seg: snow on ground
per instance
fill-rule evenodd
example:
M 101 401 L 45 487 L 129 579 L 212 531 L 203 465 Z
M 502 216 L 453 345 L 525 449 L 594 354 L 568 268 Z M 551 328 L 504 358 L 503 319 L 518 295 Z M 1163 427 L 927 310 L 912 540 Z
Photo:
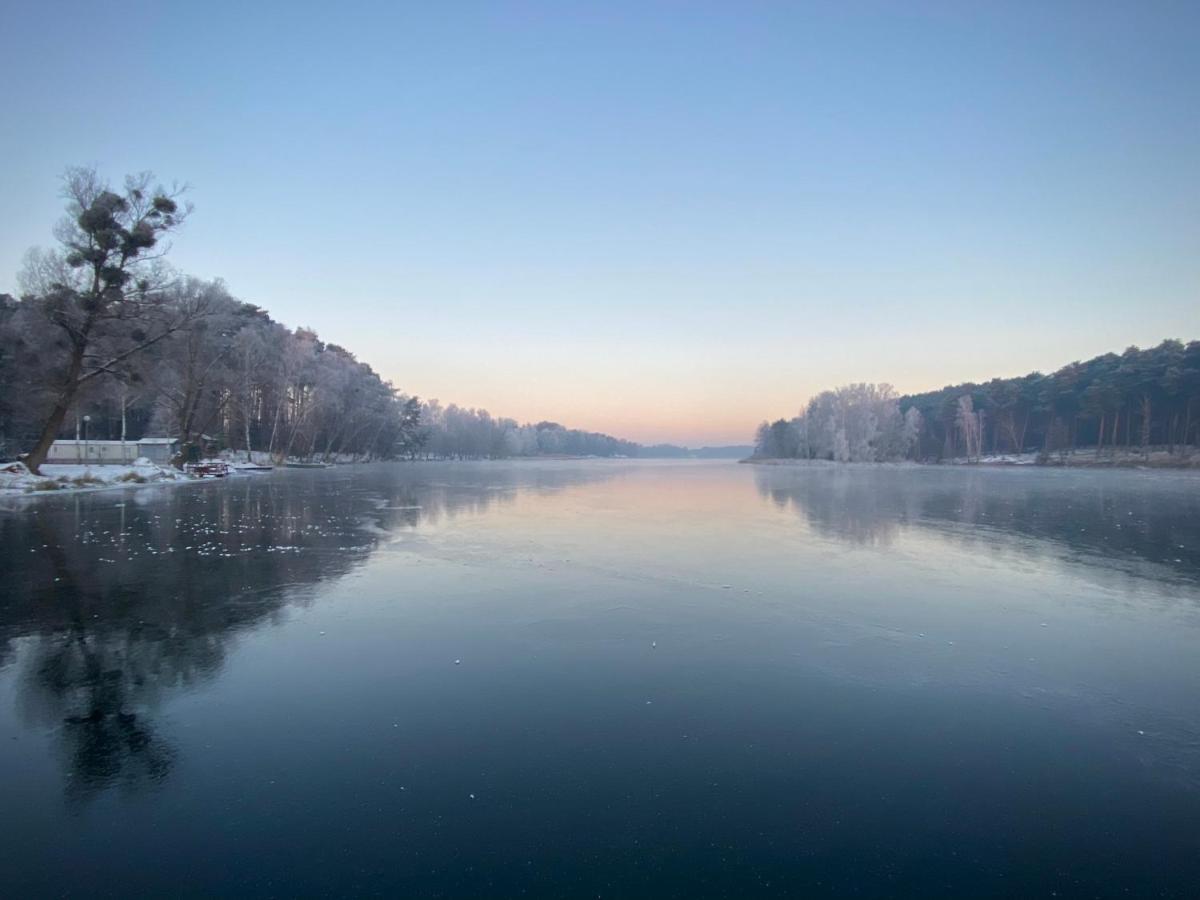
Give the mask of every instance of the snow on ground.
M 992 454 L 983 456 L 974 462 L 979 464 L 996 465 L 1036 465 L 1038 461 L 1038 453 L 1011 454 Z M 966 463 L 970 461 L 963 459 L 953 459 L 952 463 Z
M 249 462 L 255 465 L 275 465 L 275 461 L 272 455 L 265 451 L 251 451 L 249 461 L 245 450 L 222 450 L 217 458 L 232 465 L 244 465 Z
M 0 464 L 0 495 L 8 494 L 73 490 L 93 490 L 101 488 L 176 481 L 192 481 L 192 477 L 175 469 L 160 466 L 143 457 L 128 465 L 70 465 L 44 464 L 41 468 L 42 475 L 33 475 L 21 462 Z
M 354 464 L 364 461 L 361 456 L 354 454 L 335 453 L 325 454 L 316 454 L 310 457 L 292 456 L 281 459 L 275 455 L 266 451 L 252 450 L 249 462 L 256 465 L 275 466 L 287 463 L 310 462 L 323 462 L 331 464 Z M 228 449 L 220 451 L 217 458 L 232 465 L 245 465 L 247 461 L 247 455 L 245 450 L 237 450 Z

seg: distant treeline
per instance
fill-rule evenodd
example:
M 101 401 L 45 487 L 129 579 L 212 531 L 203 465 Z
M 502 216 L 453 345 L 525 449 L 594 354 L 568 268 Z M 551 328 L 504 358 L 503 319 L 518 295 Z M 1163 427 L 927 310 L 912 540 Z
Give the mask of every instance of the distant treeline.
M 258 307 L 233 298 L 222 283 L 183 276 L 164 265 L 165 239 L 178 230 L 192 209 L 181 202 L 181 189 L 155 186 L 149 173 L 130 177 L 115 191 L 91 169 L 75 168 L 63 178 L 68 213 L 56 229 L 58 249 L 30 251 L 20 277 L 21 297 L 0 295 L 0 459 L 23 455 L 36 472 L 57 437 L 134 440 L 147 434 L 177 437 L 185 447 L 253 449 L 279 456 L 381 458 L 475 458 L 549 454 L 562 455 L 637 456 L 643 451 L 638 444 L 547 422 L 522 426 L 509 419 L 493 419 L 487 412 L 423 401 L 399 391 L 346 349 L 323 341 L 311 329 L 287 329 Z
M 322 342 L 312 330 L 286 328 L 259 308 L 232 298 L 221 283 L 181 277 L 161 286 L 135 315 L 121 309 L 93 319 L 81 360 L 72 338 L 89 316 L 84 303 L 72 299 L 53 306 L 42 291 L 28 291 L 21 300 L 0 296 L 0 432 L 6 456 L 37 448 L 42 440 L 81 435 L 93 439 L 136 439 L 144 435 L 169 435 L 189 444 L 261 449 L 282 457 L 331 455 L 392 456 L 410 444 L 420 426 L 421 401 L 403 395 L 342 347 Z M 72 395 L 64 398 L 64 384 L 79 382 Z
M 640 445 L 604 434 L 571 429 L 550 421 L 522 425 L 511 419 L 492 417 L 487 411 L 463 408 L 453 405 L 443 408 L 436 400 L 421 405 L 420 424 L 415 437 L 406 448 L 407 456 L 445 459 L 456 458 L 480 459 L 545 455 L 554 456 L 640 456 L 643 449 Z
M 644 445 L 600 433 L 571 429 L 550 421 L 522 425 L 512 419 L 491 417 L 487 411 L 464 408 L 453 405 L 443 408 L 436 400 L 421 404 L 419 426 L 416 438 L 408 443 L 407 454 L 413 457 L 442 459 L 455 458 L 476 459 L 539 456 L 587 456 L 653 458 L 742 458 L 753 452 L 750 446 L 706 447 L 694 449 L 666 443 Z
M 662 460 L 741 460 L 755 451 L 749 444 L 732 444 L 724 446 L 697 446 L 697 448 L 688 448 L 674 444 L 648 444 L 639 449 L 637 456 L 662 458 Z
M 937 391 L 899 396 L 887 385 L 853 385 L 817 395 L 797 417 L 760 425 L 754 451 L 759 457 L 827 459 L 847 461 L 974 459 L 990 454 L 1037 452 L 1047 457 L 1090 446 L 1099 455 L 1161 448 L 1171 454 L 1187 454 L 1200 440 L 1200 341 L 1167 340 L 1145 351 L 1135 347 L 1067 365 L 1048 376 L 1037 372 L 1025 376 L 949 386 Z
M 751 445 L 737 445 L 707 446 L 696 448 L 688 448 L 670 444 L 657 444 L 642 447 L 639 455 L 643 457 L 707 459 L 741 459 L 750 455 L 754 449 Z

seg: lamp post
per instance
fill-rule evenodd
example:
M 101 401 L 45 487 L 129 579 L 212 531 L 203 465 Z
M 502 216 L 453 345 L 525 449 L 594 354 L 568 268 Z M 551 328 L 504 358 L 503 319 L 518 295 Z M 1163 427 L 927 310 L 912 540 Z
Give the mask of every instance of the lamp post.
M 83 425 L 84 447 L 84 460 L 85 464 L 89 461 L 88 446 L 88 425 L 90 422 L 90 415 L 85 415 L 82 417 Z

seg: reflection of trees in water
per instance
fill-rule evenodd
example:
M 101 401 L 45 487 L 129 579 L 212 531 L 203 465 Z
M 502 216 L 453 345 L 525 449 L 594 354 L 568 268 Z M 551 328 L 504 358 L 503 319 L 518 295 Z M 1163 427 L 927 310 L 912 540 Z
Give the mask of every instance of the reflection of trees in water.
M 383 508 L 399 513 L 385 529 L 401 525 L 436 524 L 459 515 L 482 515 L 496 507 L 513 503 L 522 494 L 553 494 L 572 487 L 603 482 L 620 476 L 627 471 L 609 463 L 583 462 L 564 462 L 548 465 L 543 462 L 515 461 L 506 463 L 482 463 L 462 462 L 411 466 Z
M 85 628 L 73 627 L 67 632 L 39 638 L 33 647 L 22 678 L 21 705 L 28 719 L 40 725 L 58 727 L 60 750 L 69 775 L 66 789 L 69 802 L 82 802 L 96 792 L 114 784 L 132 788 L 163 779 L 170 770 L 173 754 L 169 744 L 157 735 L 143 693 L 155 671 L 150 658 L 160 656 L 151 645 L 118 646 L 111 635 L 93 635 Z
M 794 508 L 819 534 L 857 544 L 888 545 L 904 527 L 916 526 L 950 532 L 964 538 L 993 542 L 999 534 L 1031 539 L 1070 554 L 1099 555 L 1111 559 L 1165 564 L 1186 577 L 1200 577 L 1200 479 L 1188 474 L 998 470 L 969 468 L 763 467 L 755 471 L 759 493 L 781 508 Z
M 367 559 L 383 535 L 464 514 L 479 514 L 526 491 L 552 492 L 614 474 L 575 468 L 404 465 L 242 478 L 225 483 L 52 498 L 0 516 L 0 566 L 8 580 L 0 604 L 0 662 L 19 665 L 19 707 L 28 724 L 54 729 L 67 774 L 68 801 L 78 802 L 115 785 L 129 790 L 158 782 L 169 774 L 174 754 L 168 741 L 157 733 L 154 717 L 161 698 L 217 675 L 236 635 L 275 618 L 285 606 L 311 595 L 293 589 L 340 577 Z
M 896 480 L 876 477 L 877 473 L 865 468 L 840 466 L 813 467 L 763 467 L 756 470 L 756 483 L 760 494 L 781 509 L 791 508 L 803 516 L 813 529 L 823 535 L 857 545 L 886 546 L 894 540 L 901 527 L 916 518 L 920 508 L 914 508 L 914 498 Z

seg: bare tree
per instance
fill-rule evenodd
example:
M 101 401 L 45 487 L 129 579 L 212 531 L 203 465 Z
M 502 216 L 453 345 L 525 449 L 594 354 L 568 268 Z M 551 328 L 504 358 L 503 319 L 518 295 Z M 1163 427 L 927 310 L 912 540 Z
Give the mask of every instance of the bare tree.
M 157 383 L 160 406 L 167 412 L 170 430 L 186 447 L 219 416 L 231 396 L 232 371 L 228 363 L 228 356 L 235 351 L 235 336 L 250 321 L 256 309 L 234 300 L 219 280 L 210 283 L 189 277 L 171 289 L 169 303 L 188 323 L 162 345 L 163 351 L 157 370 Z
M 158 246 L 161 238 L 177 229 L 191 209 L 179 206 L 178 199 L 184 188 L 151 187 L 152 177 L 148 172 L 126 178 L 122 193 L 113 192 L 92 168 L 72 168 L 63 176 L 67 214 L 55 231 L 61 251 L 30 251 L 21 285 L 47 321 L 65 335 L 65 352 L 53 402 L 44 419 L 39 436 L 26 462 L 35 473 L 43 463 L 79 391 L 102 376 L 116 372 L 122 362 L 163 340 L 187 323 L 185 316 L 164 310 L 160 300 L 171 274 L 160 263 L 167 250 Z

